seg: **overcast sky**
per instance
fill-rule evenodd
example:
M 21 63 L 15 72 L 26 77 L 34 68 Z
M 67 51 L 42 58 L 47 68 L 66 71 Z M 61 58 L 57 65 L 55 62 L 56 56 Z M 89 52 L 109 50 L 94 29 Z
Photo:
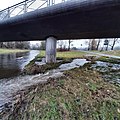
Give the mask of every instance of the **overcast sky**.
M 22 0 L 1 0 L 0 3 L 0 8 L 1 10 L 11 6 L 18 3 L 24 1 Z
M 1 0 L 0 3 L 0 10 L 4 9 L 18 3 L 23 1 L 25 0 Z M 63 0 L 61 0 L 56 0 L 56 2 L 59 2 Z

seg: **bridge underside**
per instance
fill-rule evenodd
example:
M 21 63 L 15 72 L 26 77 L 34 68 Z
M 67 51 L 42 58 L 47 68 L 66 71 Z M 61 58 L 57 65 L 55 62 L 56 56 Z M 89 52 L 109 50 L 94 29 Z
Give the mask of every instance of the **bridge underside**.
M 0 41 L 25 41 L 30 40 L 28 41 L 37 40 L 44 40 L 48 37 L 53 36 L 60 40 L 64 39 L 91 38 L 111 38 L 120 37 L 120 1 L 118 0 L 73 0 L 75 1 L 70 1 L 52 6 L 24 14 L 24 15 L 17 16 L 0 22 Z

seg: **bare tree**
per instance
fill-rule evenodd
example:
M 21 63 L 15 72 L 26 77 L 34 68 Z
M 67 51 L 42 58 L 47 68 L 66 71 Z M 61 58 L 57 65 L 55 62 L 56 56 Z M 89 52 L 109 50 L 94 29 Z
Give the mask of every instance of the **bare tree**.
M 57 43 L 59 47 L 58 51 L 59 50 L 60 51 L 64 51 L 68 50 L 67 47 L 67 41 L 63 40 L 59 40 Z
M 96 50 L 99 50 L 99 46 L 101 41 L 99 38 L 96 48 Z
M 3 48 L 3 42 L 0 42 L 0 48 Z
M 69 47 L 71 47 L 71 43 L 74 41 L 70 40 L 67 42 L 69 43 L 68 48 L 69 52 L 71 48 Z
M 59 45 L 59 49 L 62 49 L 63 48 L 63 44 L 64 44 L 63 40 L 60 40 L 58 44 Z
M 91 46 L 91 50 L 96 50 L 97 42 L 95 39 L 92 39 Z
M 111 47 L 111 50 L 113 50 L 115 45 L 118 40 L 118 38 L 114 38 L 113 43 Z
M 40 49 L 43 50 L 45 50 L 46 46 L 46 45 L 45 41 L 42 41 L 40 45 Z M 39 44 L 36 45 L 39 46 Z
M 96 50 L 97 46 L 97 41 L 94 39 L 90 39 L 88 43 L 88 50 Z
M 21 41 L 19 42 L 3 42 L 2 48 L 7 48 L 16 49 L 14 48 L 23 49 L 29 49 L 30 47 L 30 42 L 28 41 L 23 41 L 25 42 Z
M 91 40 L 92 42 L 91 38 L 88 43 L 88 52 L 91 48 Z M 87 43 L 87 42 L 86 41 L 86 43 Z

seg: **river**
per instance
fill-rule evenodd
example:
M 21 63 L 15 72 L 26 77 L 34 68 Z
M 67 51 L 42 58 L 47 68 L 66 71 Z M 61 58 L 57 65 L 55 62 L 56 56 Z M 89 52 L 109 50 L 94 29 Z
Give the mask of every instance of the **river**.
M 70 69 L 82 66 L 86 63 L 90 62 L 91 61 L 86 61 L 86 59 L 75 59 L 70 63 L 63 64 L 61 65 L 56 69 L 51 70 L 44 74 L 31 75 L 27 75 L 23 76 L 19 75 L 26 64 L 27 64 L 40 52 L 38 51 L 32 51 L 25 53 L 21 53 L 6 55 L 1 55 L 0 58 L 0 78 L 1 76 L 0 83 L 0 113 L 6 109 L 6 107 L 8 112 L 8 109 L 12 110 L 11 108 L 13 107 L 15 103 L 15 99 L 17 95 L 16 93 L 19 91 L 24 90 L 28 87 L 35 85 L 39 83 L 47 82 L 48 78 L 57 77 L 63 76 L 63 71 L 66 70 L 70 70 Z M 94 69 L 101 72 L 106 73 L 102 76 L 107 79 L 106 80 L 111 82 L 120 83 L 120 65 L 118 64 L 112 64 L 110 63 L 97 61 L 96 63 L 91 66 Z M 115 75 L 114 77 L 112 76 Z M 107 77 L 106 75 L 107 73 Z
M 76 59 L 74 60 L 70 63 L 60 65 L 59 68 L 52 70 L 51 70 L 44 74 L 30 75 L 20 76 L 22 75 L 14 76 L 14 78 L 12 74 L 12 77 L 8 78 L 0 79 L 0 97 L 1 95 L 0 100 L 0 113 L 5 109 L 7 108 L 8 109 L 14 106 L 14 105 L 16 101 L 15 98 L 16 100 L 17 93 L 18 91 L 25 90 L 26 88 L 39 83 L 47 82 L 48 78 L 57 77 L 59 77 L 63 75 L 62 71 L 67 70 L 77 67 L 82 66 L 86 63 L 88 62 L 84 59 Z M 30 53 L 31 55 L 28 54 L 28 57 L 24 57 L 26 58 L 25 60 L 23 55 L 23 57 L 18 57 L 13 61 L 17 61 L 16 63 L 17 65 L 17 69 L 20 70 L 19 69 L 21 70 L 26 63 L 27 65 L 28 61 L 30 61 L 33 57 L 33 56 L 31 57 L 32 53 L 35 57 L 35 53 L 37 55 L 38 52 L 36 51 L 31 51 Z M 8 64 L 10 64 L 9 62 Z M 17 72 L 19 73 L 21 72 Z M 24 63 L 21 63 L 22 62 Z
M 29 63 L 33 58 L 34 60 L 34 58 L 38 53 L 39 55 L 39 51 L 35 50 L 31 50 L 30 52 L 18 53 L 4 54 L 0 54 L 0 79 L 14 77 L 19 75 L 21 71 L 24 67 L 25 65 Z

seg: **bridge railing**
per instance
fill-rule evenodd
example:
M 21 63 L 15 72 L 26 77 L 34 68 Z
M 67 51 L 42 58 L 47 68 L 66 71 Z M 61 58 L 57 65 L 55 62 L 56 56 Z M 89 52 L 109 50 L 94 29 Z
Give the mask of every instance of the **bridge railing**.
M 37 9 L 41 9 L 41 8 L 50 6 L 58 3 L 58 0 L 26 0 L 24 1 L 19 3 L 5 9 L 0 11 L 0 20 L 9 19 L 7 18 L 13 17 L 18 15 L 27 13 L 28 12 L 33 11 Z M 59 2 L 64 2 L 68 0 L 60 0 L 62 1 L 59 0 Z

